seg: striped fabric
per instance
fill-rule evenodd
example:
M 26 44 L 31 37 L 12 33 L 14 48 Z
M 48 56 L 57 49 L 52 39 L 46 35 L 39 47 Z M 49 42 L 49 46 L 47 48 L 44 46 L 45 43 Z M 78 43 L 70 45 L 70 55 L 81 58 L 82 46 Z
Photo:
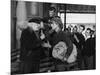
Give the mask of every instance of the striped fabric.
M 55 70 L 54 61 L 53 63 L 52 57 L 46 57 L 46 58 L 41 60 L 40 63 L 40 72 L 47 72 Z
M 47 57 L 45 58 L 40 60 L 40 72 L 39 70 L 40 73 L 49 72 L 55 72 L 56 71 L 57 73 L 56 66 L 54 64 L 53 58 L 51 57 Z M 19 68 L 20 63 L 19 56 L 20 51 L 17 49 L 13 50 L 11 52 L 11 73 L 15 73 L 13 74 L 17 73 L 15 74 L 19 73 L 20 69 Z M 66 64 L 68 65 L 60 64 L 57 66 L 63 66 L 67 69 L 64 71 L 77 70 L 77 63 L 75 62 L 76 63 Z
M 19 64 L 20 60 L 19 62 L 19 56 L 20 50 L 18 49 L 14 49 L 12 50 L 11 51 L 11 73 L 17 73 L 19 70 Z

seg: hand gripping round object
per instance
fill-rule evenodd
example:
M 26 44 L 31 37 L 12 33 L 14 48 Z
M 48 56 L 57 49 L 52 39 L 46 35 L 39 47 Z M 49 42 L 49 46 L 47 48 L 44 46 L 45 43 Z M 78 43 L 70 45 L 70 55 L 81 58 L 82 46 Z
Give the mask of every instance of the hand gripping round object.
M 75 45 L 73 43 L 73 49 L 69 57 L 66 57 L 67 48 L 68 48 L 65 42 L 61 41 L 57 43 L 54 47 L 52 52 L 52 56 L 57 59 L 59 59 L 63 61 L 66 61 L 67 63 L 71 63 L 76 61 L 77 53 L 77 49 Z M 64 60 L 65 59 L 67 60 Z

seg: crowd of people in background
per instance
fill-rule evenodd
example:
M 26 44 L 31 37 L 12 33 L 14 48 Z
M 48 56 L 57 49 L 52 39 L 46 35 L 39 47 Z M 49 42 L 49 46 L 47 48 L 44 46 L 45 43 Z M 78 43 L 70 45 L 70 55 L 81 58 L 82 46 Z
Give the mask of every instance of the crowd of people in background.
M 68 64 L 74 60 L 70 58 L 76 58 L 73 56 L 76 56 L 77 60 L 74 62 L 78 62 L 78 66 L 81 70 L 84 69 L 84 70 L 89 69 L 95 69 L 95 49 L 96 51 L 95 44 L 95 37 L 96 39 L 95 31 L 90 28 L 85 29 L 85 26 L 86 25 L 77 25 L 72 28 L 72 32 L 71 29 L 71 27 L 69 26 L 63 30 L 63 25 L 60 17 L 55 15 L 55 13 L 56 9 L 53 7 L 51 7 L 49 11 L 49 17 L 42 18 L 38 17 L 35 17 L 29 20 L 28 23 L 28 27 L 22 31 L 21 40 L 20 38 L 21 46 L 20 58 L 21 62 L 21 73 L 38 73 L 39 71 L 40 60 L 45 57 L 46 57 L 45 51 L 48 51 L 49 53 L 49 57 L 53 57 L 55 64 L 53 64 L 57 67 L 55 69 L 59 71 L 59 69 L 61 69 L 61 65 L 60 67 L 56 64 L 64 63 L 63 64 L 67 63 Z M 84 30 L 86 30 L 85 33 L 86 39 L 82 33 Z M 84 68 L 82 65 L 84 62 Z
M 95 32 L 96 31 L 91 28 L 87 28 L 85 29 L 85 25 L 78 25 L 73 27 L 72 28 L 72 32 L 71 30 L 71 26 L 70 26 L 65 30 L 68 32 L 70 32 L 71 36 L 70 37 L 72 38 L 72 42 L 76 45 L 78 50 L 77 49 L 78 53 L 78 58 L 79 68 L 82 69 L 86 69 L 84 70 L 91 69 L 95 69 L 95 56 L 96 46 L 95 48 L 96 44 L 96 41 L 95 43 L 96 39 L 95 40 L 96 37 Z M 85 31 L 84 35 L 85 33 L 85 35 L 84 37 L 83 33 Z M 84 63 L 84 66 L 82 66 L 82 63 Z M 95 27 L 94 25 L 93 27 Z

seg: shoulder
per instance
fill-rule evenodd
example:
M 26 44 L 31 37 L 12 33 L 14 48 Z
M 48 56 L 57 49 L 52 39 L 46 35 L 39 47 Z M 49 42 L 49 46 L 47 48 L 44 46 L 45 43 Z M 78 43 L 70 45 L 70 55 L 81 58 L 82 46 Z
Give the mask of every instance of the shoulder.
M 65 36 L 70 35 L 68 34 L 72 34 L 71 33 L 64 31 L 62 31 L 61 34 Z
M 26 29 L 22 30 L 22 33 L 27 33 L 29 31 L 27 27 Z
M 24 36 L 28 35 L 30 32 L 28 28 L 27 28 L 23 30 L 21 35 Z
M 54 19 L 62 20 L 61 19 L 59 16 L 55 16 Z
M 68 35 L 65 31 L 61 31 L 60 34 L 60 35 L 63 39 L 67 39 L 69 34 Z
M 55 16 L 55 18 L 60 18 L 60 16 Z
M 48 20 L 51 18 L 49 17 L 43 17 L 43 21 L 44 23 L 48 23 Z

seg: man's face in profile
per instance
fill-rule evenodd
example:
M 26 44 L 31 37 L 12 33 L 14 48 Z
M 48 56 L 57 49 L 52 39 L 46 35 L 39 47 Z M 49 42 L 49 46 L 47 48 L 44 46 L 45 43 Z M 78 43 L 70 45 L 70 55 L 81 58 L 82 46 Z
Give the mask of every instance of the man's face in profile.
M 90 36 L 90 30 L 86 30 L 85 33 L 86 38 L 87 37 Z
M 38 31 L 40 28 L 41 27 L 40 24 L 33 22 L 31 23 L 29 23 L 28 26 L 34 31 Z
M 51 25 L 52 29 L 54 30 L 59 26 L 53 21 Z
M 53 9 L 52 11 L 49 11 L 49 16 L 52 17 L 56 14 L 55 13 Z
M 79 28 L 79 32 L 82 33 L 84 31 L 83 27 L 80 26 Z

